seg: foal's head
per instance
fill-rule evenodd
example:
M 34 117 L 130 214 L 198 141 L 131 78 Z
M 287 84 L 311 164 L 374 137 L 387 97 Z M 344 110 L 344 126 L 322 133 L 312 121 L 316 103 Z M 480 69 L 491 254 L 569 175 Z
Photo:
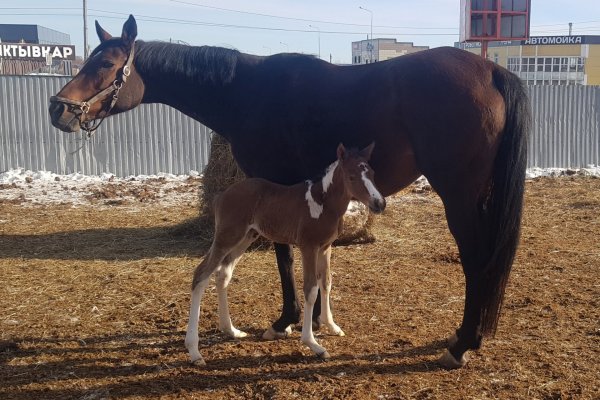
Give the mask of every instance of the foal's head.
M 374 143 L 359 151 L 355 150 L 347 150 L 341 142 L 337 148 L 338 164 L 341 168 L 345 186 L 353 198 L 368 206 L 370 210 L 376 213 L 380 213 L 384 211 L 386 204 L 385 198 L 379 192 L 373 182 L 374 172 L 368 163 L 374 147 Z

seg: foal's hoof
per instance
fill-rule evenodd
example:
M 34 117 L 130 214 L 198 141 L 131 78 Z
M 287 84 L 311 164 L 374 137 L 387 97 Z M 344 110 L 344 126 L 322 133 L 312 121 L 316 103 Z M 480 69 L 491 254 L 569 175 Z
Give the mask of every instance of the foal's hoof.
M 262 338 L 266 340 L 275 340 L 287 338 L 292 333 L 292 329 L 290 325 L 287 327 L 284 332 L 279 332 L 274 330 L 272 326 L 263 333 Z
M 445 352 L 442 356 L 438 361 L 440 365 L 447 369 L 455 369 L 463 367 L 467 362 L 466 353 L 462 355 L 461 360 L 456 360 L 454 356 L 450 352 L 447 348 Z
M 330 354 L 329 354 L 326 350 L 321 353 L 317 354 L 317 357 L 322 360 L 326 360 L 331 358 Z
M 206 363 L 202 357 L 199 358 L 195 360 L 192 360 L 191 363 L 192 365 L 202 367 L 206 366 Z

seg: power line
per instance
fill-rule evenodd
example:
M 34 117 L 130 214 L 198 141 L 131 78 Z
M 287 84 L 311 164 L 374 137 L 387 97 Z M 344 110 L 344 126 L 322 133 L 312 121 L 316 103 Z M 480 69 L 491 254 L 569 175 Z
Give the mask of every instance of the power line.
M 139 15 L 136 19 L 140 21 L 174 24 L 192 25 L 201 26 L 226 28 L 247 29 L 274 31 L 309 33 L 313 33 L 314 31 L 303 29 L 297 29 L 257 26 L 240 25 L 230 24 L 216 23 L 160 17 Z M 398 32 L 377 32 L 378 35 L 397 36 L 458 36 L 458 33 L 420 33 L 406 32 L 402 33 Z M 80 17 L 80 14 L 48 13 L 10 13 L 2 15 L 36 16 L 53 16 Z M 345 31 L 322 31 L 320 33 L 330 34 L 365 35 L 367 32 Z M 122 17 L 99 14 L 87 14 L 90 16 L 95 17 L 115 19 L 120 19 Z M 122 15 L 130 15 L 126 13 L 89 9 L 89 10 L 98 12 Z
M 222 11 L 251 15 L 273 18 L 306 22 L 321 23 L 338 25 L 353 26 L 367 27 L 370 25 L 352 23 L 348 23 L 333 21 L 329 21 L 299 18 L 282 16 L 246 11 L 210 6 L 202 4 L 180 0 L 167 0 L 176 3 L 211 9 Z M 423 27 L 407 27 L 383 25 L 374 25 L 374 27 L 383 28 L 406 29 L 435 29 L 439 30 L 450 29 L 455 29 L 457 28 Z

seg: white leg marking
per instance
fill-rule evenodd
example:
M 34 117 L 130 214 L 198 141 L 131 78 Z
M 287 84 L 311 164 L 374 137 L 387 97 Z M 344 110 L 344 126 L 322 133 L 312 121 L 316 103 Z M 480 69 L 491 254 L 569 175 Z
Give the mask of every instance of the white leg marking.
M 218 308 L 219 320 L 219 330 L 233 338 L 242 338 L 247 336 L 247 333 L 241 331 L 233 326 L 230 315 L 227 298 L 227 287 L 231 279 L 234 268 L 239 258 L 237 258 L 228 264 L 223 266 L 219 272 L 217 279 Z
M 188 325 L 185 341 L 185 345 L 188 350 L 190 356 L 191 362 L 201 365 L 206 365 L 198 349 L 198 330 L 201 301 L 204 292 L 207 286 L 210 278 L 210 276 L 206 279 L 198 283 L 191 293 L 191 301 Z
M 314 337 L 312 329 L 312 314 L 313 308 L 318 292 L 318 287 L 314 286 L 306 296 L 304 308 L 304 316 L 301 340 L 319 357 L 323 359 L 328 359 L 330 356 L 326 349 L 318 344 Z
M 312 181 L 307 181 L 308 187 L 307 191 L 305 195 L 305 199 L 307 200 L 308 205 L 310 214 L 312 218 L 317 219 L 319 218 L 323 211 L 323 205 L 317 203 L 312 196 L 311 189 L 313 185 Z
M 345 334 L 339 326 L 334 322 L 331 310 L 330 301 L 330 296 L 332 284 L 331 276 L 329 267 L 330 263 L 331 247 L 329 247 L 324 253 L 319 256 L 319 268 L 321 275 L 321 279 L 319 279 L 319 286 L 321 290 L 321 314 L 319 318 L 322 323 L 328 328 L 331 334 L 339 336 L 345 336 Z

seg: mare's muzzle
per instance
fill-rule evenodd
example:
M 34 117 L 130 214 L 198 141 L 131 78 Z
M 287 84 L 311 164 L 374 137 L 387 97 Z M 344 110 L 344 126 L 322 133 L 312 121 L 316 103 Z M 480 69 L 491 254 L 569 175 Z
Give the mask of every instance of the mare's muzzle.
M 77 108 L 71 107 L 61 102 L 55 101 L 50 101 L 49 110 L 52 125 L 64 132 L 76 132 L 80 130 L 80 120 L 81 110 Z

